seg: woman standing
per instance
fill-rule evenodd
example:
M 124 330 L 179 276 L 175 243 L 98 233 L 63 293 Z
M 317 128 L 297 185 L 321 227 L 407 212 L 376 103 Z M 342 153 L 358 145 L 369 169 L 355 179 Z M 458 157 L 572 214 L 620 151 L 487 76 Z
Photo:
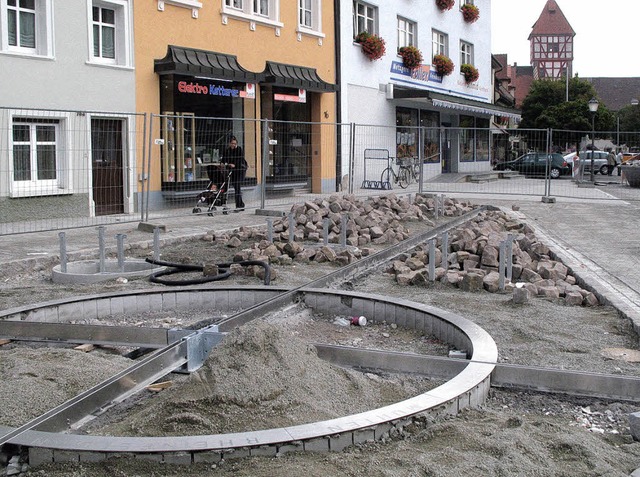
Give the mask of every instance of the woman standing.
M 244 154 L 242 148 L 238 146 L 238 142 L 236 136 L 231 136 L 228 147 L 225 150 L 221 159 L 221 163 L 226 164 L 232 169 L 231 178 L 231 184 L 233 185 L 235 193 L 235 206 L 237 211 L 242 211 L 245 207 L 242 197 L 241 184 L 245 177 L 248 165 L 244 157 Z

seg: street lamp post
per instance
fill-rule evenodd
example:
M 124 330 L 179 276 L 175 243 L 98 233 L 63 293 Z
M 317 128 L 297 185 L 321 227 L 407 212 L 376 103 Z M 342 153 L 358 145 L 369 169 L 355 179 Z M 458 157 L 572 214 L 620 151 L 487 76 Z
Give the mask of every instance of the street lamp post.
M 595 152 L 594 154 L 595 148 L 594 144 L 595 134 L 595 115 L 597 111 L 599 104 L 598 100 L 594 96 L 588 103 L 589 109 L 592 115 L 592 140 L 591 157 L 590 176 L 590 180 L 593 184 L 594 180 L 594 158 Z

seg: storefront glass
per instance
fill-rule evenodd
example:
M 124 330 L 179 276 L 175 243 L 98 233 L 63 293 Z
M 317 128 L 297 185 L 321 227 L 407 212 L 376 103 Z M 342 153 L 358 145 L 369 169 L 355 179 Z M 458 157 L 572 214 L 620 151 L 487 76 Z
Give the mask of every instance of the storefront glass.
M 440 114 L 435 111 L 420 110 L 420 122 L 423 129 L 424 146 L 423 153 L 423 161 L 426 163 L 438 163 L 440 160 Z
M 239 146 L 246 151 L 255 151 L 255 84 L 225 81 L 215 79 L 167 75 L 161 77 L 160 105 L 161 109 L 161 136 L 164 141 L 162 148 L 162 166 L 163 188 L 172 188 L 171 183 L 181 183 L 198 182 L 192 186 L 196 189 L 209 179 L 208 166 L 219 161 L 232 135 L 237 138 Z M 255 154 L 245 154 L 251 171 L 255 171 Z

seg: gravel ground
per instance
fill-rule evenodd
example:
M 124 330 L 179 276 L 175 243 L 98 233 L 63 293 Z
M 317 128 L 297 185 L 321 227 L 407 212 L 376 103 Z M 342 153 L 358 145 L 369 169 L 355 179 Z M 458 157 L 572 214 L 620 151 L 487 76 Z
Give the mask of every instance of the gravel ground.
M 231 460 L 212 466 L 190 466 L 188 475 L 201 476 L 345 475 L 354 476 L 448 476 L 471 475 L 506 476 L 626 476 L 640 466 L 640 443 L 631 440 L 626 414 L 639 410 L 636 404 L 492 389 L 488 401 L 481 407 L 447 419 L 418 418 L 410 428 L 384 442 L 370 443 L 335 454 L 287 454 L 278 457 Z M 237 330 L 232 341 L 218 350 L 200 372 L 176 382 L 176 386 L 153 397 L 131 401 L 126 413 L 118 414 L 102 428 L 95 423 L 86 432 L 120 432 L 126 429 L 142 434 L 153 434 L 158 426 L 142 425 L 150 416 L 162 425 L 162 433 L 201 432 L 221 426 L 269 426 L 298 420 L 306 412 L 315 418 L 343 413 L 343 406 L 362 394 L 365 407 L 415 393 L 438 383 L 413 377 L 353 374 L 317 361 L 306 343 L 319 341 L 443 354 L 447 350 L 431 339 L 381 324 L 362 328 L 339 326 L 333 317 L 314 316 L 306 310 L 294 310 L 295 326 L 273 319 L 251 329 Z M 591 308 L 566 307 L 540 298 L 516 307 L 505 294 L 467 293 L 441 285 L 402 287 L 395 284 L 392 277 L 381 272 L 351 281 L 354 290 L 402 297 L 457 312 L 488 330 L 498 344 L 499 362 L 638 376 L 637 364 L 625 361 L 611 349 L 638 349 L 638 340 L 628 323 L 612 308 L 602 306 Z M 0 309 L 65 296 L 156 286 L 143 280 L 87 286 L 54 286 L 44 272 L 29 274 L 0 276 Z M 117 459 L 106 463 L 50 466 L 30 470 L 29 475 L 64 476 L 121 476 L 184 475 L 185 468 L 126 459 Z M 224 263 L 233 252 L 221 244 L 191 241 L 163 249 L 163 260 L 199 262 L 217 257 Z M 330 264 L 278 267 L 274 285 L 296 285 L 326 273 Z M 190 317 L 166 315 L 154 317 L 153 326 L 183 326 L 199 315 Z M 148 316 L 113 316 L 113 322 L 145 323 Z M 34 379 L 47 374 L 37 367 L 48 362 L 32 359 Z M 5 369 L 5 353 L 16 352 L 15 347 L 0 347 L 0 369 Z M 0 408 L 8 408 L 13 393 L 1 392 Z M 229 283 L 257 283 L 257 278 L 233 277 Z M 228 377 L 229 387 L 219 389 L 208 385 Z M 276 346 L 267 347 L 263 339 L 266 334 Z M 213 412 L 223 403 L 227 414 Z M 278 375 L 277 385 L 264 377 Z M 60 391 L 45 391 L 55 397 Z M 411 225 L 416 232 L 421 226 Z

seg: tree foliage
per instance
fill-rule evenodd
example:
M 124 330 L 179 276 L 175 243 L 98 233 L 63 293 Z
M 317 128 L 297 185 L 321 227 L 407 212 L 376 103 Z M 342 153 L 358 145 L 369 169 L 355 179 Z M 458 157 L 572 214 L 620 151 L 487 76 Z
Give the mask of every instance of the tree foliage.
M 526 129 L 543 129 L 550 128 L 571 131 L 590 131 L 592 127 L 592 117 L 588 105 L 590 99 L 598 96 L 591 82 L 579 79 L 577 76 L 569 80 L 567 101 L 567 85 L 565 81 L 538 80 L 533 82 L 530 90 L 522 105 L 522 120 L 519 127 Z M 611 130 L 614 123 L 614 116 L 601 102 L 595 117 L 595 130 Z

